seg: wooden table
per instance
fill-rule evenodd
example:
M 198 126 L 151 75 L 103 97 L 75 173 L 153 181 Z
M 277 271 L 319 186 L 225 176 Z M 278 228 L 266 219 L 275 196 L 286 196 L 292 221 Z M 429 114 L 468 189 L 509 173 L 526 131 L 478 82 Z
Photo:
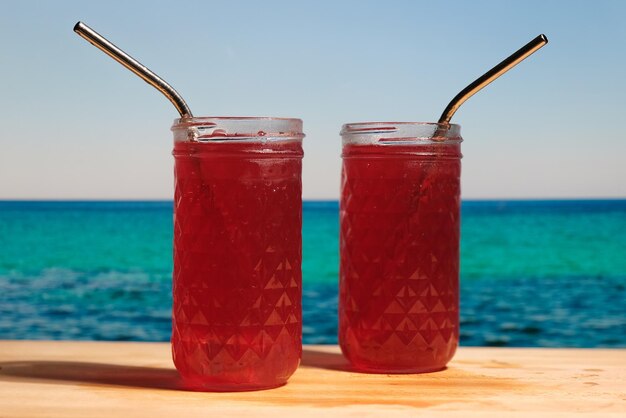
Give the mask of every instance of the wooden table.
M 626 417 L 626 350 L 479 348 L 461 348 L 446 371 L 421 375 L 375 375 L 350 372 L 337 346 L 305 346 L 302 365 L 286 386 L 266 391 L 239 393 L 201 393 L 181 390 L 170 356 L 169 344 L 157 343 L 70 342 L 0 341 L 0 417 L 166 417 L 170 418 L 247 416 L 280 418 L 290 416 L 303 417 L 366 416 L 384 417 L 407 416 L 504 417 L 570 416 Z

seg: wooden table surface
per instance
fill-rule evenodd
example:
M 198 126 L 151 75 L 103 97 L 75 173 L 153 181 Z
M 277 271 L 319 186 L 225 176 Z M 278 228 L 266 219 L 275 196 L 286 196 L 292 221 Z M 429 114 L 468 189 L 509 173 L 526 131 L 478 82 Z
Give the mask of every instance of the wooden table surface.
M 441 372 L 418 375 L 381 375 L 354 373 L 350 371 L 337 346 L 305 346 L 302 364 L 286 386 L 272 390 L 241 393 L 201 393 L 181 390 L 176 372 L 171 362 L 169 344 L 152 343 L 19 341 L 0 341 L 0 417 L 166 417 L 170 418 L 247 416 L 280 418 L 291 416 L 303 417 L 366 416 L 387 417 L 406 416 L 505 417 L 570 416 L 626 417 L 626 350 L 614 350 L 483 348 L 461 348 L 447 369 Z

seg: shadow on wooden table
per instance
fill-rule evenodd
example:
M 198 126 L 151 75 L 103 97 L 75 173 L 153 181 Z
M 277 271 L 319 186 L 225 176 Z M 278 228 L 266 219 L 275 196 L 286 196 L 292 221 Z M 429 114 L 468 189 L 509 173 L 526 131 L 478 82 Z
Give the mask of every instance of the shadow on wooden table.
M 87 383 L 99 385 L 110 385 L 128 387 L 179 390 L 185 390 L 176 370 L 172 368 L 158 368 L 99 363 L 63 361 L 17 361 L 0 363 L 0 380 L 9 381 L 53 381 L 57 383 L 65 382 L 69 384 L 82 383 Z M 340 354 L 305 348 L 303 351 L 302 366 L 308 367 L 348 371 L 350 366 Z
M 89 383 L 103 385 L 111 385 L 128 387 L 162 389 L 170 389 L 183 390 L 178 373 L 173 369 L 144 367 L 121 365 L 81 362 L 59 361 L 21 361 L 0 363 L 0 380 L 11 381 L 22 381 L 26 380 L 39 381 L 53 381 L 57 383 L 67 382 L 68 384 L 83 383 Z
M 315 368 L 340 371 L 352 371 L 350 365 L 343 355 L 338 353 L 326 351 L 322 349 L 308 348 L 304 347 L 302 357 L 301 366 Z
M 329 352 L 323 349 L 309 348 L 304 348 L 302 357 L 301 366 L 313 368 L 317 368 L 330 370 L 373 375 L 379 374 L 384 375 L 391 374 L 383 371 L 364 371 L 354 369 L 345 357 L 341 354 L 333 352 Z M 419 374 L 426 375 L 440 373 L 447 370 L 447 366 L 441 369 Z M 414 373 L 390 373 L 393 374 L 416 374 Z

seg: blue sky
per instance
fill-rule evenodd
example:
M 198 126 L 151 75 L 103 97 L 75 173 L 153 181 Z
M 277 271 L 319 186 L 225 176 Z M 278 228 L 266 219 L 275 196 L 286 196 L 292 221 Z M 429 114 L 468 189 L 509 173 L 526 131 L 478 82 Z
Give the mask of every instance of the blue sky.
M 463 126 L 463 197 L 472 198 L 626 197 L 626 131 L 623 120 L 626 113 L 626 2 L 614 1 L 493 1 L 389 2 L 358 1 L 270 2 L 225 1 L 219 2 L 34 2 L 0 1 L 0 113 L 2 120 L 0 163 L 0 198 L 96 199 L 101 198 L 171 198 L 173 189 L 170 123 L 178 115 L 172 105 L 157 92 L 71 31 L 77 20 L 84 21 L 170 82 L 184 96 L 195 115 L 232 115 L 300 117 L 306 132 L 303 184 L 305 199 L 337 198 L 339 193 L 341 124 L 348 122 L 393 120 L 434 122 L 450 99 L 476 77 L 540 33 L 547 34 L 550 44 L 468 101 L 452 119 Z

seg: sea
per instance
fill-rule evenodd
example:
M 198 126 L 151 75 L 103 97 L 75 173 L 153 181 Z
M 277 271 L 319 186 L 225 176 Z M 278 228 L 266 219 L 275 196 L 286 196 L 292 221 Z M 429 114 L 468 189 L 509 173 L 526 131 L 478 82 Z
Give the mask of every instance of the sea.
M 626 347 L 626 200 L 512 200 L 508 201 L 464 201 L 462 205 L 461 282 L 461 346 L 571 347 Z M 50 339 L 168 341 L 171 333 L 172 201 L 0 201 L 0 339 Z M 303 210 L 303 342 L 311 344 L 333 344 L 337 343 L 338 245 L 338 203 L 334 201 L 306 201 Z

